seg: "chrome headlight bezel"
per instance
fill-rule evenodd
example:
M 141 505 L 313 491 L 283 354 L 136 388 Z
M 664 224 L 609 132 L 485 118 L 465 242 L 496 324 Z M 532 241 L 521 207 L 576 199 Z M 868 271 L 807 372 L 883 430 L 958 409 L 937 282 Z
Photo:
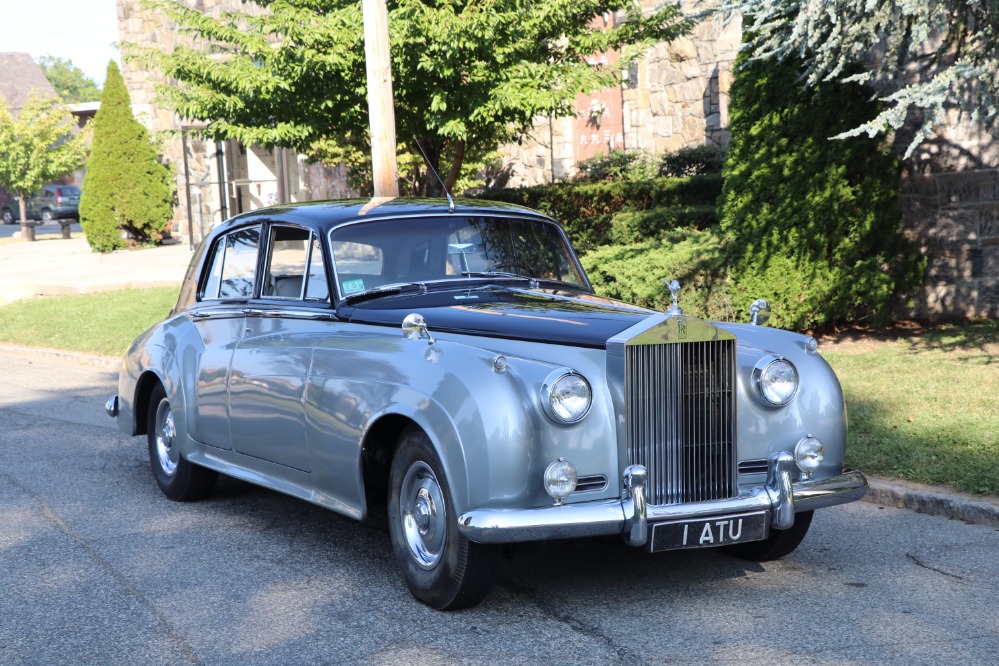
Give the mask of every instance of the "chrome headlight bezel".
M 554 422 L 563 425 L 570 425 L 580 422 L 588 413 L 592 404 L 593 395 L 590 383 L 580 374 L 568 368 L 561 368 L 550 373 L 544 381 L 541 391 L 541 405 L 546 416 Z M 582 404 L 577 400 L 573 402 L 568 402 L 574 397 L 573 393 L 577 393 L 576 398 L 582 398 Z
M 789 404 L 797 394 L 800 382 L 797 370 L 793 363 L 782 356 L 774 354 L 768 354 L 759 360 L 753 370 L 753 377 L 754 395 L 761 404 L 767 407 L 776 408 L 783 407 Z M 782 390 L 774 388 L 778 379 L 791 384 L 790 390 L 786 388 Z

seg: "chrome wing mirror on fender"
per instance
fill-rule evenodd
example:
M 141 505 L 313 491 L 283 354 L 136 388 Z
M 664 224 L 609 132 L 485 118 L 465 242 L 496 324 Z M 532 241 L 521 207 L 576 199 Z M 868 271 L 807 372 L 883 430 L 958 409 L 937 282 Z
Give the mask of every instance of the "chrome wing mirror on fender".
M 758 298 L 752 303 L 750 309 L 751 325 L 765 325 L 771 315 L 771 307 L 768 301 L 762 298 Z

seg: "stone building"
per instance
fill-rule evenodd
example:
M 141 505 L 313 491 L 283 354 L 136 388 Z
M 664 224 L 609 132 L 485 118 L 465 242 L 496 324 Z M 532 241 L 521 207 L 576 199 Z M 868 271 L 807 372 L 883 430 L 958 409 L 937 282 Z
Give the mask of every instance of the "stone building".
M 577 97 L 575 118 L 539 118 L 522 143 L 503 146 L 503 179 L 509 188 L 563 180 L 574 172 L 577 162 L 614 148 L 657 154 L 706 143 L 727 147 L 729 91 L 733 78 L 733 64 L 743 37 L 738 19 L 725 23 L 718 17 L 701 22 L 688 37 L 657 45 L 630 68 L 621 86 Z M 902 202 L 907 232 L 923 247 L 929 266 L 926 286 L 904 315 L 922 317 L 999 316 L 999 148 L 993 130 L 956 118 L 907 163 L 902 185 Z M 312 200 L 353 195 L 341 168 L 312 164 L 286 150 L 267 151 L 230 142 L 214 144 L 202 141 L 171 112 L 156 105 L 154 76 L 134 64 L 126 64 L 123 73 L 140 118 L 154 131 L 179 130 L 181 137 L 164 142 L 166 156 L 177 166 L 178 198 L 174 234 L 195 243 L 208 228 L 230 215 L 276 201 Z M 171 48 L 183 39 L 163 18 L 142 8 L 139 0 L 117 0 L 121 41 Z M 197 0 L 197 5 L 212 13 L 225 8 L 247 8 L 238 0 Z M 655 0 L 643 0 L 643 4 L 653 8 Z M 610 25 L 612 15 L 598 18 Z

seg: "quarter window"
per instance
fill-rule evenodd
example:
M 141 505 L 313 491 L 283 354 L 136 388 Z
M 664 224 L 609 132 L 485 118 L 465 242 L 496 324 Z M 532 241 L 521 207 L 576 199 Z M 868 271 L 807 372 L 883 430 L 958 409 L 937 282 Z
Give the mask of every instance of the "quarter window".
M 260 231 L 260 227 L 251 227 L 232 232 L 219 240 L 214 250 L 202 293 L 202 299 L 247 299 L 252 297 L 256 270 Z

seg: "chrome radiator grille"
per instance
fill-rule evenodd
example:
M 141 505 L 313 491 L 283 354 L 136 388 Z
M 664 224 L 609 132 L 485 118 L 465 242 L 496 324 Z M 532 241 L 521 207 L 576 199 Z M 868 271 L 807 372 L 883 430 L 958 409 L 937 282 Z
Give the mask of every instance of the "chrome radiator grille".
M 626 407 L 628 416 L 629 448 L 632 463 L 645 466 L 648 471 L 647 499 L 650 504 L 660 505 L 728 498 L 738 495 L 737 464 L 735 437 L 736 389 L 736 347 L 734 339 L 627 346 L 625 354 Z

